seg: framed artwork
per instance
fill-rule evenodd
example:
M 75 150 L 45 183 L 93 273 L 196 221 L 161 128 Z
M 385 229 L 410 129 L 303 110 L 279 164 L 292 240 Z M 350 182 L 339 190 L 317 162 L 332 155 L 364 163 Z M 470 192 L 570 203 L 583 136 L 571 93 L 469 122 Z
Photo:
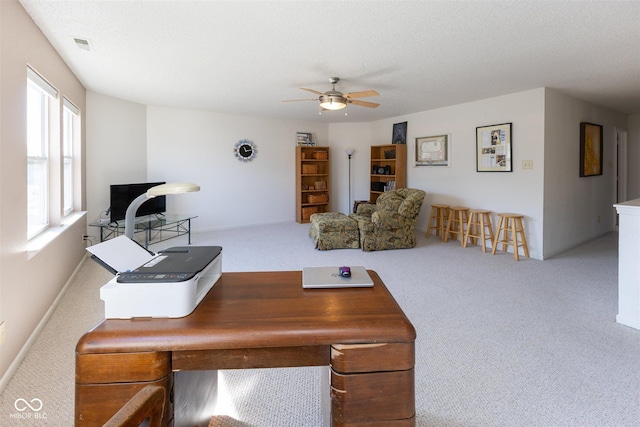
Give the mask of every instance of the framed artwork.
M 603 174 L 603 126 L 591 123 L 581 122 L 580 127 L 580 177 L 597 176 Z
M 415 166 L 433 166 L 450 167 L 451 165 L 450 157 L 451 149 L 451 134 L 444 134 L 446 135 L 441 135 L 415 138 Z
M 406 144 L 407 126 L 407 122 L 403 122 L 401 123 L 397 123 L 393 125 L 393 129 L 392 144 Z
M 479 127 L 476 128 L 476 153 L 477 159 L 476 164 L 478 172 L 512 172 L 512 123 L 504 123 L 495 125 Z
M 312 133 L 302 132 L 297 132 L 297 145 L 302 146 L 314 146 L 315 144 L 312 137 Z

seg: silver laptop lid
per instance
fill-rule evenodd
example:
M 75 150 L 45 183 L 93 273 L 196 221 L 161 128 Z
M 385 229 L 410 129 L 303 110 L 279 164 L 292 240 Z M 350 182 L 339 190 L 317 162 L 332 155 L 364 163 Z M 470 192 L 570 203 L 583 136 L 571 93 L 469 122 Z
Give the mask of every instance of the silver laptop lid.
M 307 267 L 303 268 L 303 273 L 302 284 L 303 288 L 331 288 L 354 287 L 373 287 L 373 281 L 364 267 L 360 266 L 350 267 L 351 271 L 351 277 L 347 278 L 339 276 L 339 266 L 334 267 Z

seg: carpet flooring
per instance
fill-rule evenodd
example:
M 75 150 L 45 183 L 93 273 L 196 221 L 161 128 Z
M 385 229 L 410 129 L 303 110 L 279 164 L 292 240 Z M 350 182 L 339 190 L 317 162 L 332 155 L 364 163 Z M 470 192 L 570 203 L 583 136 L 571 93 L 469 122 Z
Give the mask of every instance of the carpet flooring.
M 377 271 L 417 330 L 416 355 L 416 425 L 422 426 L 462 427 L 479 426 L 640 426 L 640 331 L 617 324 L 617 233 L 612 233 L 545 261 L 522 258 L 517 263 L 511 254 L 484 254 L 478 246 L 463 249 L 457 241 L 445 243 L 419 235 L 417 248 L 366 253 L 359 250 L 316 251 L 307 235 L 308 225 L 287 223 L 193 234 L 193 245 L 219 245 L 223 247 L 222 271 L 300 270 L 306 266 L 361 265 Z M 94 262 L 86 260 L 64 295 L 63 299 L 0 397 L 0 426 L 71 426 L 73 422 L 74 380 L 74 346 L 80 336 L 103 318 L 104 308 L 98 290 L 112 276 Z M 210 425 L 216 427 L 279 426 L 322 426 L 320 376 L 323 368 L 310 368 L 219 371 L 219 401 Z M 17 399 L 41 399 L 45 418 L 15 418 Z M 150 247 L 154 250 L 186 243 L 179 238 Z

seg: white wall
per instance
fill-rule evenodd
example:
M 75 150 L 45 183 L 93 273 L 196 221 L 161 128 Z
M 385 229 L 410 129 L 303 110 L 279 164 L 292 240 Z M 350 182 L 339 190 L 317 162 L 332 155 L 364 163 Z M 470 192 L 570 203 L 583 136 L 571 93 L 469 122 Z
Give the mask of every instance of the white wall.
M 613 205 L 615 201 L 615 173 L 613 169 L 614 141 L 614 127 L 627 128 L 627 116 L 572 98 L 552 89 L 546 89 L 545 102 L 545 130 L 544 247 L 544 258 L 550 257 L 613 230 L 615 215 Z M 588 122 L 603 125 L 604 150 L 603 157 L 603 176 L 579 177 L 579 154 L 580 122 Z M 637 161 L 630 163 L 636 166 Z
M 355 200 L 369 200 L 369 187 L 371 132 L 371 123 L 336 123 L 329 125 L 329 144 L 331 148 L 331 194 L 333 210 L 347 214 L 351 211 Z M 351 201 L 349 201 L 349 161 L 345 149 L 355 149 L 351 159 Z
M 98 221 L 101 213 L 107 210 L 110 204 L 109 185 L 115 184 L 147 182 L 147 167 L 146 106 L 99 94 L 89 91 L 86 96 L 87 108 L 87 163 L 89 167 L 87 177 L 87 216 L 90 223 Z M 92 236 L 97 236 L 99 232 L 96 228 L 90 227 L 89 232 Z
M 168 182 L 193 182 L 201 186 L 201 192 L 167 197 L 167 211 L 172 213 L 191 214 L 199 216 L 192 223 L 193 230 L 208 230 L 295 220 L 295 157 L 296 131 L 314 133 L 319 146 L 328 144 L 328 126 L 322 123 L 289 121 L 188 110 L 154 107 L 147 107 L 147 176 L 149 180 L 164 180 Z M 250 139 L 257 145 L 258 155 L 253 161 L 243 163 L 236 159 L 233 150 L 236 143 L 243 139 Z
M 85 100 L 85 90 L 22 7 L 17 0 L 1 0 L 0 5 L 0 94 L 0 310 L 0 321 L 5 321 L 7 341 L 0 347 L 0 386 L 10 374 L 9 368 L 17 367 L 14 362 L 23 349 L 73 272 L 85 254 L 84 245 L 81 238 L 86 229 L 86 218 L 82 215 L 77 215 L 78 221 L 55 228 L 58 233 L 54 240 L 32 253 L 27 254 L 27 185 L 26 120 L 27 64 L 31 66 L 45 77 L 61 94 L 54 102 L 54 111 L 62 111 L 62 96 L 67 96 L 79 109 L 84 123 Z M 81 187 L 79 207 L 84 207 L 84 170 L 80 170 Z M 83 123 L 81 131 L 80 157 L 84 151 L 85 132 Z M 61 132 L 52 132 L 52 143 L 61 142 Z M 60 119 L 61 113 L 53 114 L 52 120 Z M 58 130 L 62 127 L 60 122 L 51 127 Z

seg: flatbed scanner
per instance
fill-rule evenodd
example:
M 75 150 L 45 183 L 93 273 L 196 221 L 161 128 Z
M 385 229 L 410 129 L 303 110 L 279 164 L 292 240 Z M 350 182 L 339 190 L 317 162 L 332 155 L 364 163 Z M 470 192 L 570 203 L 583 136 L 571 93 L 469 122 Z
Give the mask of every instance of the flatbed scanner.
M 124 236 L 116 238 L 88 248 L 95 260 L 112 271 L 117 275 L 100 289 L 100 297 L 105 303 L 105 318 L 127 319 L 141 317 L 154 317 L 177 318 L 186 316 L 193 311 L 221 276 L 222 246 L 182 246 L 169 248 L 154 254 L 150 253 L 136 243 Z M 132 268 L 126 266 L 133 262 L 136 267 Z

